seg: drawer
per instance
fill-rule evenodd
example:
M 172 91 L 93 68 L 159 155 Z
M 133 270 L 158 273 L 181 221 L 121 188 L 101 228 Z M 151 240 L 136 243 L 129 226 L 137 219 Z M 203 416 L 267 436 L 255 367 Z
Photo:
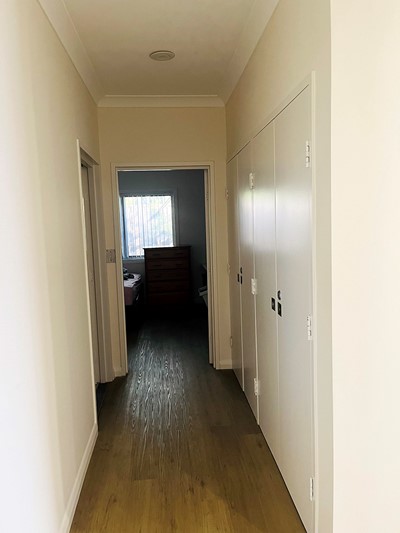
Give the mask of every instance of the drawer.
M 146 260 L 150 259 L 167 258 L 189 258 L 189 248 L 185 247 L 181 248 L 176 248 L 172 247 L 170 248 L 161 248 L 145 249 L 145 256 Z
M 146 257 L 146 270 L 160 270 L 185 269 L 189 269 L 189 263 L 188 258 L 176 259 L 154 259 L 148 260 Z
M 174 270 L 149 270 L 147 273 L 147 281 L 150 282 L 157 281 L 180 280 L 184 280 L 189 279 L 189 269 L 176 269 Z
M 147 288 L 149 293 L 164 293 L 183 292 L 189 292 L 189 281 L 155 281 L 148 284 Z
M 158 293 L 148 294 L 147 301 L 149 305 L 166 305 L 183 304 L 187 304 L 189 301 L 189 294 L 186 292 L 181 293 L 177 292 L 178 293 L 166 293 L 156 294 Z

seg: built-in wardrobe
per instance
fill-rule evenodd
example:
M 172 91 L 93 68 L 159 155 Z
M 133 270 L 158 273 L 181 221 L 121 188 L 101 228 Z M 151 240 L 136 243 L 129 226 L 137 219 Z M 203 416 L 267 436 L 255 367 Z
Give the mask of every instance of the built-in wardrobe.
M 250 405 L 272 452 L 307 531 L 314 531 L 314 470 L 313 378 L 312 307 L 312 147 L 311 88 L 307 85 L 296 97 L 286 104 L 252 140 L 228 163 L 227 170 L 232 349 L 233 367 Z

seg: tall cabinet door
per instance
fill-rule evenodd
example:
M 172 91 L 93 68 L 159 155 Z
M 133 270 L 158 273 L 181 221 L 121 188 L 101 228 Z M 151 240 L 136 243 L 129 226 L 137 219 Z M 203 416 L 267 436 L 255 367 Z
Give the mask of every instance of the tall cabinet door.
M 228 227 L 229 249 L 230 279 L 230 300 L 231 322 L 232 350 L 232 357 L 233 369 L 242 388 L 243 388 L 243 372 L 242 349 L 241 312 L 240 289 L 240 255 L 239 240 L 238 197 L 237 158 L 233 158 L 227 165 L 228 210 Z
M 241 292 L 242 348 L 243 355 L 244 391 L 249 403 L 256 418 L 258 421 L 258 405 L 257 398 L 254 392 L 254 381 L 257 377 L 257 365 L 255 331 L 255 303 L 252 291 L 252 280 L 254 276 L 254 253 L 253 244 L 254 240 L 253 229 L 253 191 L 250 186 L 250 181 L 249 177 L 252 171 L 251 150 L 251 145 L 247 145 L 238 155 L 238 188 L 239 222 L 240 266 Z
M 311 216 L 312 182 L 311 169 L 306 161 L 306 147 L 311 138 L 310 88 L 306 88 L 275 120 L 276 216 L 277 267 L 277 280 L 278 298 L 282 313 L 278 318 L 280 430 L 280 469 L 307 531 L 313 531 L 313 504 L 310 498 L 310 479 L 313 475 L 313 395 L 312 344 L 308 338 L 307 317 L 312 315 L 312 231 Z
M 255 274 L 257 281 L 256 310 L 256 329 L 259 389 L 259 423 L 262 431 L 277 462 L 279 462 L 279 417 L 277 340 L 276 289 L 275 194 L 274 143 L 274 126 L 272 122 L 256 136 L 252 143 L 253 164 L 255 176 L 254 201 L 254 234 Z

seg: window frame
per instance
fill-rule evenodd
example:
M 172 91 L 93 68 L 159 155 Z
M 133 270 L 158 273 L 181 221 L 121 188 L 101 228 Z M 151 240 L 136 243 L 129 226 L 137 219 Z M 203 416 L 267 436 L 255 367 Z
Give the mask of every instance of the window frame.
M 178 246 L 179 242 L 178 194 L 176 189 L 157 189 L 155 190 L 134 190 L 136 191 L 128 190 L 120 190 L 119 193 L 121 236 L 122 256 L 123 262 L 142 263 L 144 262 L 144 255 L 139 257 L 131 257 L 127 255 L 127 243 L 125 235 L 126 235 L 126 222 L 123 198 L 128 197 L 151 196 L 171 196 L 172 226 L 173 246 Z

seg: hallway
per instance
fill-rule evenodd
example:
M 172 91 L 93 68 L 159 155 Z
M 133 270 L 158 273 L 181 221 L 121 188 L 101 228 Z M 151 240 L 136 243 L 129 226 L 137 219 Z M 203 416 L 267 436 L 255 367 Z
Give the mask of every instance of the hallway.
M 126 379 L 119 379 L 109 385 L 99 420 L 99 436 L 84 484 L 72 527 L 72 533 L 160 533 L 245 532 L 292 533 L 304 531 L 275 463 L 232 371 L 215 371 L 207 362 L 207 318 L 190 317 L 170 319 L 148 319 L 138 332 L 130 334 L 128 340 L 130 371 Z

